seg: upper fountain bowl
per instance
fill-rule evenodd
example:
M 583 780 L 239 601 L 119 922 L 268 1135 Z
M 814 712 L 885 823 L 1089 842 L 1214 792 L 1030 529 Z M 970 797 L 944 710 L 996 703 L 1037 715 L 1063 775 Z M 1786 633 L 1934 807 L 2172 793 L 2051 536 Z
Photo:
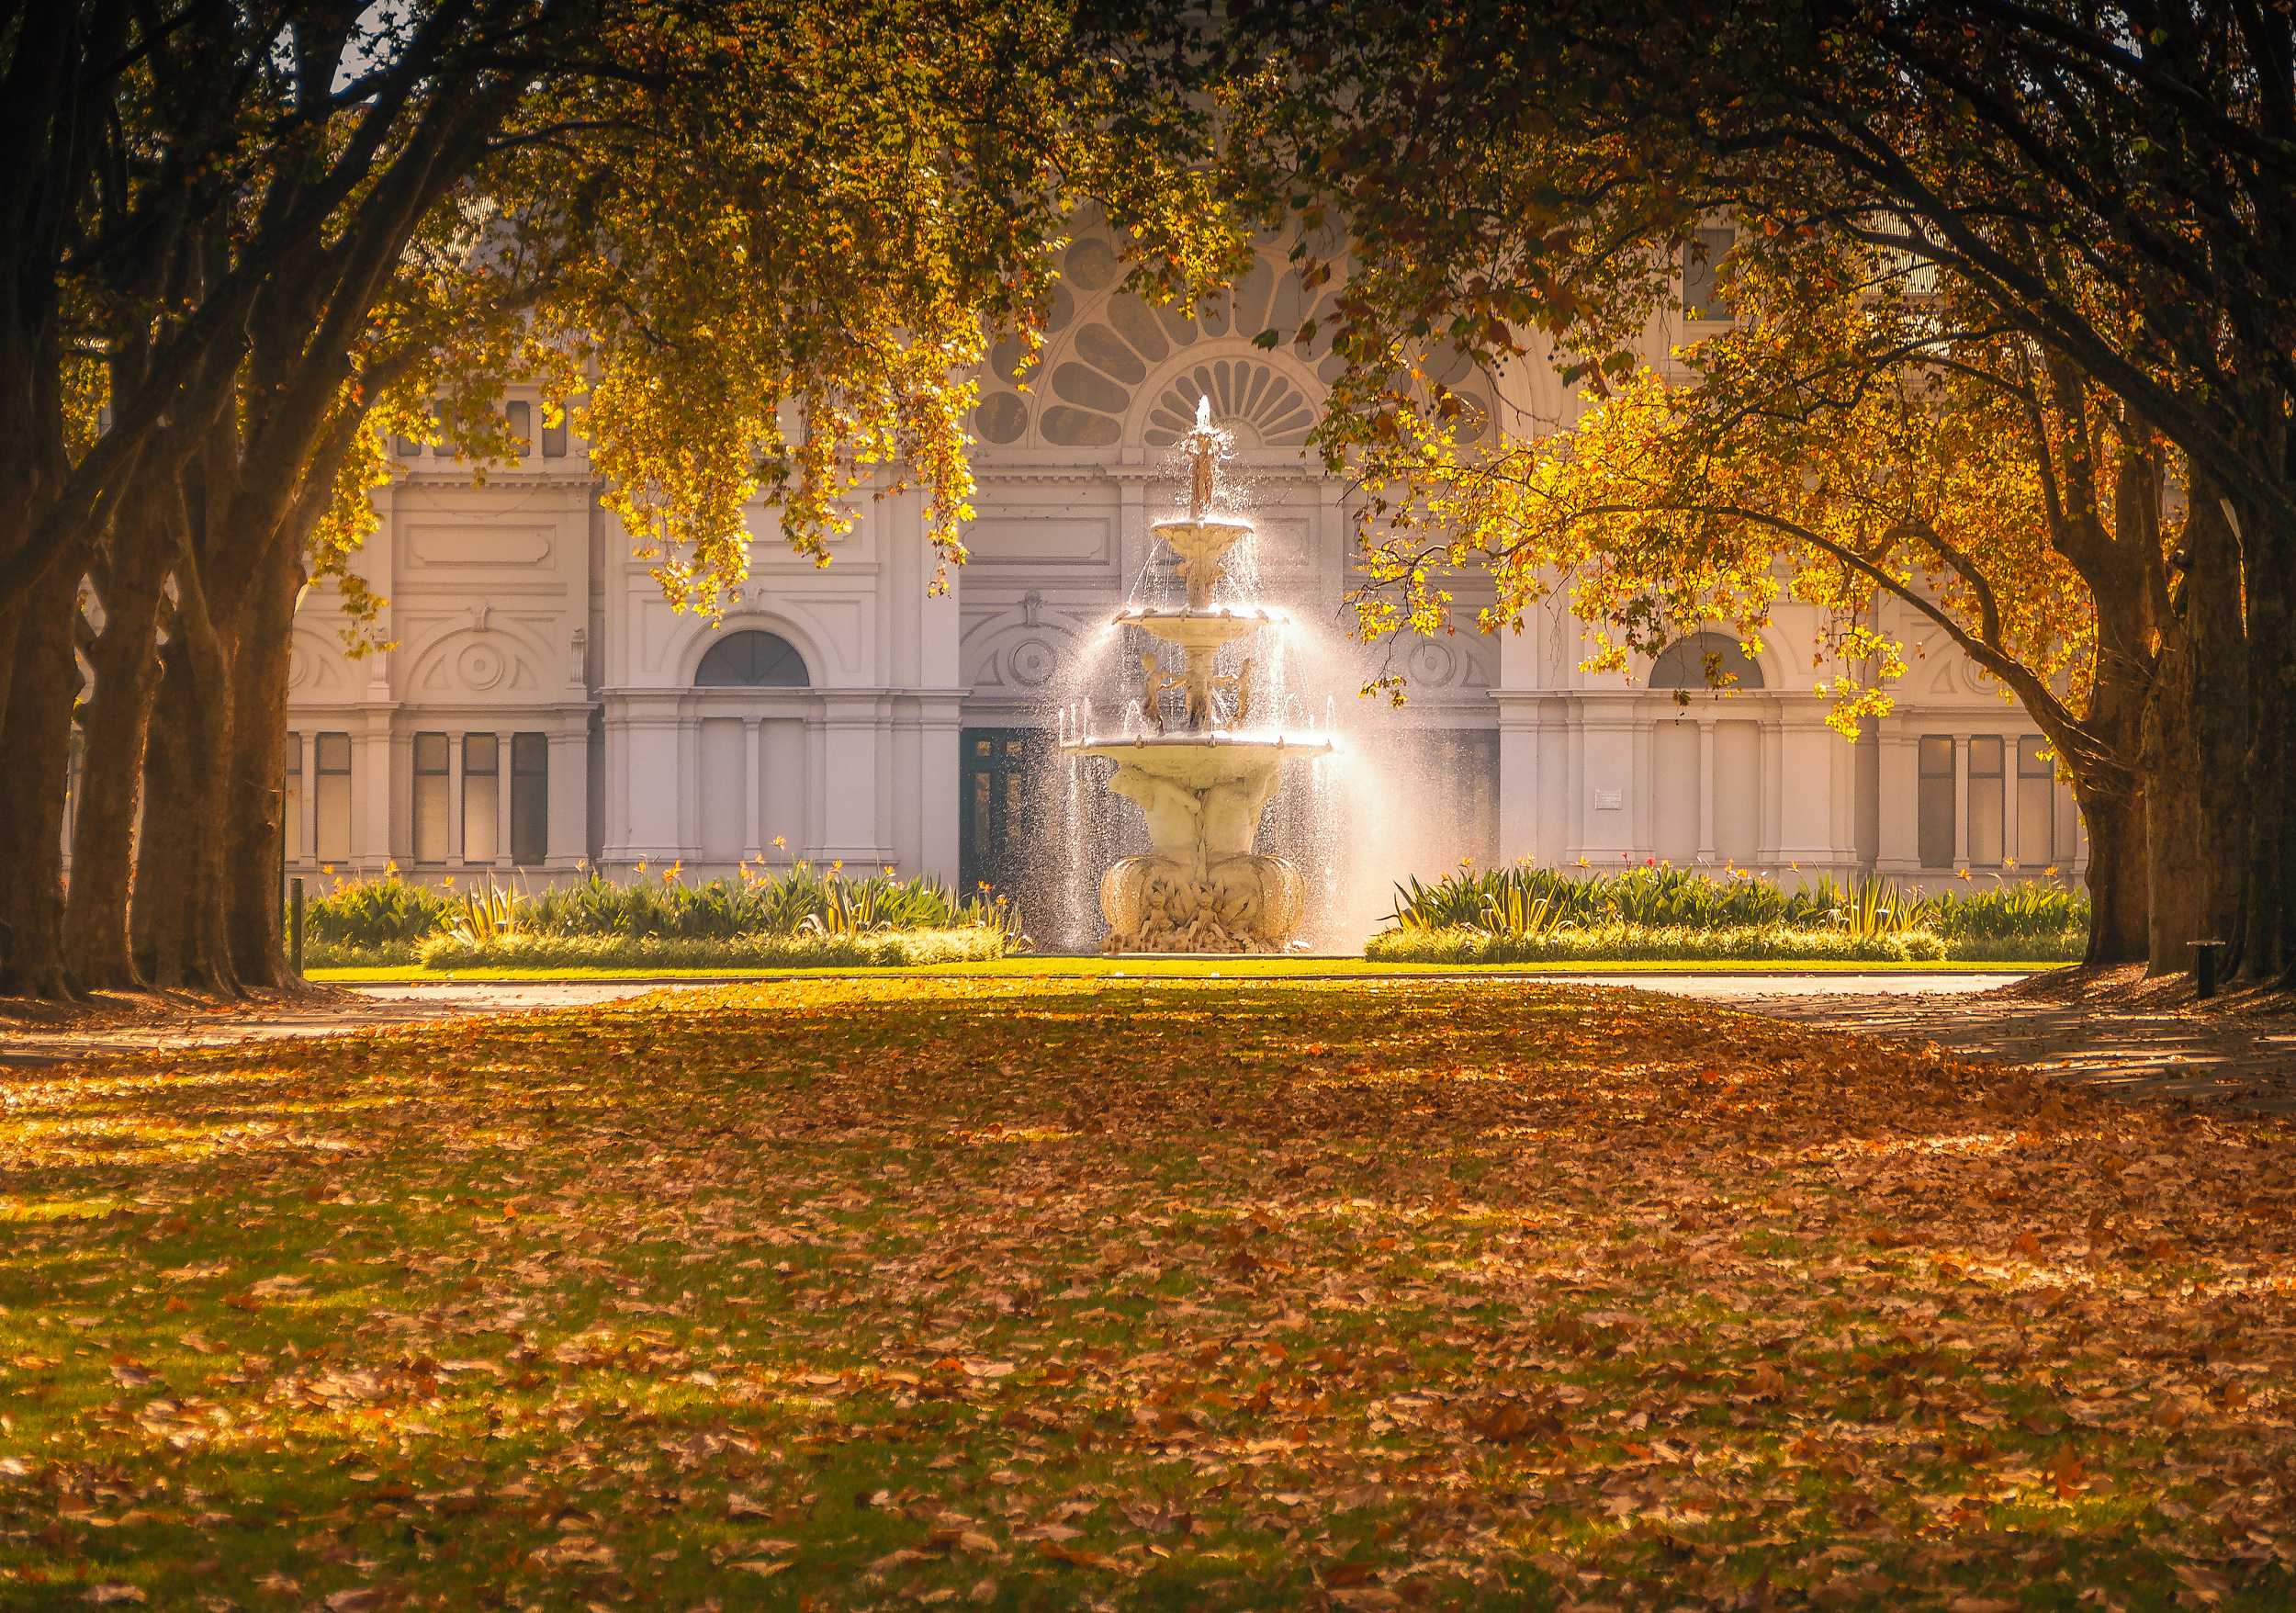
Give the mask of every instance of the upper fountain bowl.
M 1252 535 L 1253 527 L 1246 522 L 1209 517 L 1191 516 L 1168 518 L 1150 523 L 1151 530 L 1178 555 L 1177 573 L 1186 587 L 1188 605 L 1199 612 L 1209 609 L 1214 587 L 1227 574 L 1221 558 L 1228 550 Z
M 1229 643 L 1266 626 L 1283 626 L 1288 619 L 1279 613 L 1263 608 L 1165 609 L 1135 607 L 1118 612 L 1111 620 L 1118 626 L 1139 626 L 1156 638 L 1194 649 L 1210 649 Z
M 1150 522 L 1150 528 L 1183 556 L 1199 552 L 1219 556 L 1251 536 L 1255 529 L 1249 522 L 1209 516 L 1199 519 L 1184 516 L 1172 516 Z

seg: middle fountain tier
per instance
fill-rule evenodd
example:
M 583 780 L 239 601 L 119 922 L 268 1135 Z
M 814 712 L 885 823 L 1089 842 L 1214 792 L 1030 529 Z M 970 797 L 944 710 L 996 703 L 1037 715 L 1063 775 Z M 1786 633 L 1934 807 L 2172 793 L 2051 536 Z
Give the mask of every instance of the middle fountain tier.
M 1228 576 L 1224 557 L 1254 532 L 1248 522 L 1209 514 L 1221 434 L 1211 425 L 1208 398 L 1186 443 L 1192 462 L 1189 514 L 1151 523 L 1151 531 L 1175 553 L 1187 600 L 1184 609 L 1126 608 L 1113 617 L 1117 626 L 1135 626 L 1181 652 L 1176 671 L 1167 653 L 1141 656 L 1140 733 L 1112 739 L 1082 733 L 1059 747 L 1068 756 L 1106 756 L 1119 764 L 1107 787 L 1141 806 L 1153 852 L 1118 861 L 1101 877 L 1098 903 L 1110 928 L 1103 947 L 1113 952 L 1265 953 L 1284 951 L 1305 912 L 1303 884 L 1292 862 L 1253 851 L 1260 821 L 1287 762 L 1314 761 L 1335 749 L 1329 738 L 1250 730 L 1256 657 L 1245 656 L 1232 675 L 1217 671 L 1218 656 L 1226 645 L 1287 626 L 1281 614 L 1262 608 L 1213 607 L 1214 588 Z M 1225 699 L 1225 723 L 1215 703 Z M 1167 698 L 1181 709 L 1167 715 Z

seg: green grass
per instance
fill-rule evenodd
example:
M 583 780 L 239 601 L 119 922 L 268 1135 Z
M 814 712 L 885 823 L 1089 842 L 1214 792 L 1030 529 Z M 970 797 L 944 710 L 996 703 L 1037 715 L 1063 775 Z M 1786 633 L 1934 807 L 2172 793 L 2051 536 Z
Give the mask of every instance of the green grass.
M 939 976 L 749 987 L 359 1036 L 141 1057 L 0 1082 L 0 1606 L 290 1608 L 624 1608 L 1348 1609 L 1739 1607 L 2092 1608 L 2284 1608 L 2296 1587 L 2278 1549 L 2296 1440 L 2296 1342 L 2286 1235 L 2296 1156 L 2289 1127 L 2178 1111 L 1649 995 L 1389 974 L 1350 980 Z

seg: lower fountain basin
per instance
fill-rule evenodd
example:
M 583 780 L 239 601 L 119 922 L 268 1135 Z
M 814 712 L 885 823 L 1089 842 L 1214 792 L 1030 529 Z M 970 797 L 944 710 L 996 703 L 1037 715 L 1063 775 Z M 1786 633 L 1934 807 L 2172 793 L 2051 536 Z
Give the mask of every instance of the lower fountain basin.
M 1110 929 L 1105 946 L 1111 951 L 1271 952 L 1283 950 L 1306 910 L 1301 877 L 1289 863 L 1252 851 L 1259 822 L 1286 762 L 1314 761 L 1334 750 L 1332 741 L 1277 736 L 1240 739 L 1215 734 L 1149 737 L 1129 741 L 1083 739 L 1060 747 L 1068 755 L 1103 755 L 1120 763 L 1107 788 L 1142 806 L 1154 851 L 1150 855 L 1124 859 L 1106 872 L 1099 898 Z
M 1281 858 L 1247 853 L 1214 861 L 1200 871 L 1158 853 L 1120 859 L 1103 874 L 1099 896 L 1101 910 L 1110 928 L 1103 950 L 1114 953 L 1277 953 L 1283 951 L 1305 912 L 1304 885 L 1296 866 Z
M 1311 761 L 1334 750 L 1329 739 L 1296 742 L 1286 737 L 1237 739 L 1213 735 L 1165 735 L 1130 741 L 1082 740 L 1062 748 L 1065 753 L 1107 756 L 1120 764 L 1107 788 L 1138 803 L 1146 816 L 1151 840 L 1158 854 L 1202 869 L 1214 860 L 1250 852 L 1260 817 L 1286 762 Z

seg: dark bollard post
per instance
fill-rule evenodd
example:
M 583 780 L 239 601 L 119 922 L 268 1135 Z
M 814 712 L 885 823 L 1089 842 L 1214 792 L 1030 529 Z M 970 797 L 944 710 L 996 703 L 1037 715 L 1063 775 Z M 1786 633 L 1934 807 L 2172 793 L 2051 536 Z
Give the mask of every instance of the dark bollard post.
M 303 878 L 296 877 L 291 882 L 291 965 L 293 973 L 299 977 L 303 970 L 304 910 L 305 897 Z
M 2196 999 L 2210 999 L 2215 995 L 2217 987 L 2218 954 L 2225 943 L 2216 940 L 2204 940 L 2188 943 L 2196 953 Z

